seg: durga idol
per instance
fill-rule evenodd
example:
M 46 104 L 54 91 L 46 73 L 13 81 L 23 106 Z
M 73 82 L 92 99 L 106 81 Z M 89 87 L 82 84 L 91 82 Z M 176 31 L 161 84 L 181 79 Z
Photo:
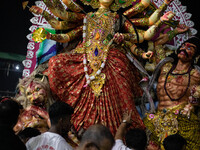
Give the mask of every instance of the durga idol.
M 135 107 L 134 100 L 137 97 L 142 95 L 142 92 L 138 84 L 140 76 L 136 69 L 126 56 L 126 50 L 120 45 L 124 42 L 131 49 L 132 45 L 137 42 L 137 37 L 133 27 L 129 21 L 117 14 L 116 9 L 116 1 L 110 0 L 88 1 L 81 0 L 84 4 L 90 2 L 92 6 L 99 7 L 97 11 L 84 14 L 77 12 L 63 12 L 59 13 L 58 7 L 53 7 L 53 2 L 49 1 L 44 1 L 50 11 L 67 20 L 66 22 L 57 21 L 51 17 L 45 12 L 42 13 L 45 18 L 53 27 L 57 28 L 67 27 L 64 29 L 72 29 L 76 24 L 78 27 L 65 34 L 48 34 L 46 38 L 61 42 L 68 42 L 79 37 L 82 33 L 83 38 L 82 42 L 69 54 L 65 53 L 59 54 L 53 57 L 49 61 L 48 76 L 51 89 L 61 100 L 71 105 L 74 109 L 74 113 L 72 117 L 72 122 L 76 131 L 86 130 L 90 126 L 94 124 L 100 123 L 108 127 L 114 135 L 118 127 L 122 121 L 122 116 L 125 111 L 132 111 L 132 126 L 136 128 L 145 128 L 143 123 Z M 166 2 L 151 18 L 149 22 L 156 22 L 146 31 L 138 31 L 139 39 L 140 44 L 145 40 L 149 40 L 153 37 L 163 21 L 167 21 L 173 17 L 172 13 L 167 13 L 160 18 L 158 18 L 158 14 L 163 13 L 161 9 L 165 9 Z M 133 9 L 142 5 L 144 9 L 151 2 L 148 0 L 142 0 L 140 4 L 134 6 L 124 14 L 128 13 L 131 17 L 132 12 L 140 9 Z M 133 53 L 138 54 L 145 58 L 152 54 L 151 52 L 144 53 L 142 52 L 136 52 L 132 49 Z M 35 10 L 32 6 L 32 11 L 39 12 L 41 10 Z M 120 28 L 123 28 L 123 34 L 119 32 Z M 73 10 L 70 3 L 68 8 Z M 80 20 L 84 21 L 80 26 Z M 168 4 L 170 0 L 165 0 Z M 74 5 L 76 8 L 78 5 Z

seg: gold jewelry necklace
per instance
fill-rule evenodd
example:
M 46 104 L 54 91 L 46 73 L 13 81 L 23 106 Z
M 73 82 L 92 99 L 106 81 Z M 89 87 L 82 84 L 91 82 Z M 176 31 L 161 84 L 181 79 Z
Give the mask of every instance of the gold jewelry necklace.
M 108 16 L 108 15 L 111 11 L 108 9 L 103 8 L 99 8 L 99 10 L 98 11 L 91 14 L 89 19 L 90 19 L 96 23 L 96 24 L 102 28 L 100 23 L 99 22 L 100 18 L 104 15 L 104 16 Z
M 104 67 L 107 59 L 107 56 L 109 48 L 112 43 L 112 38 L 109 38 L 107 45 L 103 43 L 108 36 L 109 35 L 113 36 L 114 34 L 114 27 L 115 21 L 113 20 L 113 16 L 111 17 L 105 18 L 101 18 L 102 15 L 99 16 L 100 25 L 98 26 L 92 25 L 92 23 L 91 22 L 87 23 L 87 18 L 90 17 L 90 14 L 84 18 L 83 35 L 83 43 L 85 52 L 83 60 L 85 76 L 86 78 L 86 85 L 83 86 L 86 87 L 90 84 L 90 86 L 93 90 L 93 92 L 97 98 L 99 96 L 102 90 L 101 90 L 105 82 L 105 77 L 107 76 L 103 73 L 101 73 L 101 71 Z M 93 71 L 89 76 L 88 72 L 87 61 L 89 61 L 89 64 Z M 87 57 L 86 59 L 86 55 L 87 53 Z

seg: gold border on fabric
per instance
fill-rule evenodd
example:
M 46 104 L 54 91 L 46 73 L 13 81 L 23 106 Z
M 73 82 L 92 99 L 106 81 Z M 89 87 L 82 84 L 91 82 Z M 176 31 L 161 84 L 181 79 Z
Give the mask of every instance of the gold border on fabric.
M 160 110 L 158 110 L 156 114 L 146 114 L 147 116 L 147 120 L 151 122 L 154 126 L 154 130 L 150 131 L 153 132 L 158 136 L 158 141 L 162 143 L 165 138 L 170 135 L 175 134 L 178 132 L 178 123 L 177 119 L 179 112 L 179 110 L 184 108 L 185 104 L 180 104 L 182 105 L 178 105 L 171 108 Z M 147 128 L 148 126 L 149 122 L 148 124 L 147 122 Z

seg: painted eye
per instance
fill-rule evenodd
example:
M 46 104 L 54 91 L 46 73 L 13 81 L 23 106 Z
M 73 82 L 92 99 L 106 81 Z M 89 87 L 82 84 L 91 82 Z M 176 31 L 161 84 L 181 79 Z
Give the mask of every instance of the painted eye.
M 191 48 L 189 47 L 186 49 L 191 50 Z
M 37 86 L 36 91 L 39 91 L 41 89 L 38 87 Z

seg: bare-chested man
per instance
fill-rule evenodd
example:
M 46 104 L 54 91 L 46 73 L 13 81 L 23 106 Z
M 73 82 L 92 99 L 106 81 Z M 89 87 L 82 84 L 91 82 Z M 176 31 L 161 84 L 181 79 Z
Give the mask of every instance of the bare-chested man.
M 160 145 L 163 141 L 166 136 L 173 134 L 178 133 L 184 137 L 187 141 L 187 149 L 198 150 L 200 149 L 200 121 L 198 117 L 195 113 L 195 109 L 199 107 L 200 89 L 200 72 L 195 68 L 193 63 L 195 58 L 200 55 L 200 39 L 193 37 L 183 43 L 181 47 L 177 50 L 177 54 L 178 60 L 172 64 L 173 63 L 168 63 L 162 67 L 160 75 L 158 79 L 157 92 L 157 96 L 159 100 L 158 109 L 156 114 L 148 114 L 144 121 L 147 127 L 151 132 L 150 140 Z

